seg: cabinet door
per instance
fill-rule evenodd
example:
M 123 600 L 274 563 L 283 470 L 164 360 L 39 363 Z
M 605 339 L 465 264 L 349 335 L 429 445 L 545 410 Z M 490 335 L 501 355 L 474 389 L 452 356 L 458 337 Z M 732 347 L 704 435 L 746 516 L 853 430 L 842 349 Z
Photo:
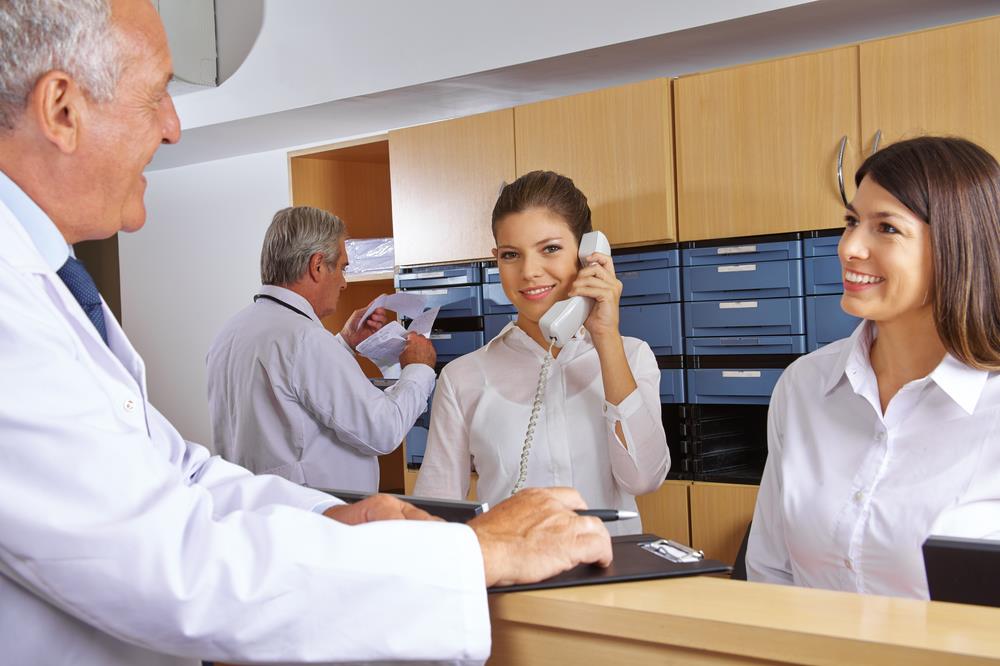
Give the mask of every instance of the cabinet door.
M 860 44 L 861 98 L 861 114 L 864 139 L 869 150 L 875 131 L 882 130 L 882 145 L 923 134 L 941 134 L 962 136 L 980 144 L 995 155 L 1000 155 L 1000 123 L 996 118 L 1000 105 L 1000 19 L 994 18 L 975 22 Z
M 759 486 L 749 485 L 693 482 L 690 488 L 691 546 L 704 551 L 706 557 L 732 565 L 752 517 Z
M 676 239 L 672 146 L 670 85 L 668 80 L 659 79 L 650 81 L 517 107 L 514 111 L 517 173 L 521 175 L 534 170 L 551 170 L 570 177 L 588 198 L 595 227 L 606 234 L 613 245 L 644 243 Z
M 679 236 L 681 241 L 797 231 L 838 226 L 844 214 L 836 174 L 838 150 L 843 137 L 847 137 L 844 174 L 848 199 L 853 195 L 852 180 L 859 144 L 858 73 L 858 47 L 853 46 L 685 77 L 674 82 Z
M 635 498 L 642 521 L 643 531 L 689 545 L 690 543 L 688 489 L 692 483 L 688 481 L 667 480 L 658 490 Z
M 462 261 L 490 257 L 494 246 L 490 224 L 492 211 L 501 183 L 514 180 L 513 110 L 499 111 L 389 132 L 390 169 L 395 263 L 401 265 Z

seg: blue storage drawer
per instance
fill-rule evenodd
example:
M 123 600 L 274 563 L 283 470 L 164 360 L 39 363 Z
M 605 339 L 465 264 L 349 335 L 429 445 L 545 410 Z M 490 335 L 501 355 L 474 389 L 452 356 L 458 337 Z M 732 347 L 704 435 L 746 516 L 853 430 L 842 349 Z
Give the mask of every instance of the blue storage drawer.
M 483 316 L 484 326 L 484 344 L 495 338 L 506 325 L 517 318 L 517 314 L 488 314 Z
M 431 333 L 430 338 L 437 353 L 438 362 L 451 360 L 482 347 L 484 343 L 482 331 L 457 331 L 453 332 Z
M 483 269 L 483 283 L 500 283 L 499 270 L 496 265 L 486 265 Z
M 804 335 L 795 335 L 791 336 L 765 336 L 731 337 L 686 338 L 686 353 L 691 356 L 712 355 L 786 354 L 802 354 L 806 352 L 806 339 Z
M 481 282 L 481 268 L 479 264 L 464 264 L 451 266 L 436 266 L 403 268 L 394 278 L 395 288 L 400 289 L 409 289 L 432 286 L 441 286 L 471 284 L 477 284 Z
M 688 369 L 686 373 L 688 402 L 698 404 L 768 404 L 774 387 L 784 369 L 764 368 L 752 369 L 733 369 Z
M 410 289 L 400 290 L 410 293 L 419 294 L 425 297 L 427 308 L 440 306 L 439 318 L 450 318 L 457 317 L 478 316 L 482 315 L 482 301 L 480 285 L 422 289 Z
M 680 267 L 647 269 L 624 270 L 616 264 L 616 277 L 624 284 L 620 301 L 620 305 L 637 305 L 653 303 L 677 302 L 681 300 L 680 277 Z
M 727 246 L 686 248 L 681 251 L 682 266 L 694 266 L 767 262 L 802 258 L 802 246 L 800 240 L 789 240 L 758 243 L 736 243 Z
M 676 303 L 634 306 L 621 306 L 620 311 L 620 320 L 619 327 L 622 335 L 638 338 L 646 341 L 656 355 L 683 355 L 683 344 L 681 320 L 681 303 Z
M 482 285 L 483 305 L 483 310 L 484 314 L 508 314 L 517 312 L 515 308 L 506 296 L 500 283 L 485 283 Z
M 809 351 L 813 351 L 833 341 L 850 336 L 862 320 L 843 311 L 840 304 L 841 299 L 840 295 L 807 296 L 806 301 L 807 333 L 807 343 Z
M 728 337 L 774 335 L 800 335 L 805 334 L 803 298 L 784 298 L 756 300 L 712 302 L 685 302 L 684 307 L 685 335 L 689 337 Z
M 808 238 L 803 241 L 803 251 L 805 257 L 837 256 L 837 250 L 841 235 L 839 234 L 832 236 L 826 236 L 814 238 Z
M 843 292 L 843 285 L 841 264 L 837 255 L 832 256 L 821 256 L 804 259 L 805 277 L 805 291 L 806 295 L 821 294 L 838 294 Z
M 676 267 L 680 265 L 680 251 L 676 249 L 669 249 L 665 250 L 639 251 L 612 255 L 616 271 L 647 270 Z
M 684 268 L 684 301 L 726 300 L 740 298 L 777 298 L 803 295 L 802 264 L 801 260 L 763 262 L 704 266 L 688 266 Z
M 685 390 L 684 369 L 661 369 L 660 385 L 659 389 L 661 401 L 661 404 L 679 404 L 685 402 Z

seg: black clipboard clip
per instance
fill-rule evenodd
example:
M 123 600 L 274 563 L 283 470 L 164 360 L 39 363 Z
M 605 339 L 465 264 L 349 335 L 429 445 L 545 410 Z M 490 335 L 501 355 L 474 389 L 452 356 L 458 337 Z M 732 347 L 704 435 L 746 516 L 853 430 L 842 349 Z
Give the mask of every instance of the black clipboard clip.
M 660 539 L 655 541 L 637 544 L 642 548 L 658 556 L 673 562 L 682 563 L 700 562 L 704 557 L 703 551 L 694 549 L 678 542 L 668 539 Z

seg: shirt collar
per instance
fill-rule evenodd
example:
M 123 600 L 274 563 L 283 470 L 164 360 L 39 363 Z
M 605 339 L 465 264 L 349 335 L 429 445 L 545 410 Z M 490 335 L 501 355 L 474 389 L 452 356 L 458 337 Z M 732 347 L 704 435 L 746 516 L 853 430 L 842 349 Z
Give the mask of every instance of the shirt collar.
M 950 353 L 946 353 L 944 358 L 929 376 L 931 380 L 968 414 L 973 414 L 984 389 L 990 373 L 986 371 L 970 367 L 953 357 Z
M 45 212 L 12 180 L 0 170 L 0 199 L 18 220 L 49 267 L 55 272 L 61 268 L 70 254 L 70 249 L 61 233 Z
M 836 361 L 833 365 L 823 387 L 824 394 L 828 394 L 832 391 L 852 372 L 856 374 L 860 369 L 869 365 L 868 354 L 876 332 L 870 321 L 864 320 L 855 330 L 850 337 L 847 345 L 843 346 Z
M 516 320 L 508 323 L 485 347 L 489 347 L 494 344 L 499 344 L 502 339 L 508 344 L 539 355 L 544 355 L 547 350 L 543 348 L 517 325 Z M 589 332 L 582 326 L 579 331 L 573 336 L 558 357 L 572 358 L 575 354 L 571 350 L 577 349 L 580 342 L 590 342 Z M 571 351 L 567 354 L 567 350 Z
M 989 372 L 970 367 L 953 357 L 950 353 L 946 353 L 939 365 L 927 376 L 958 405 L 969 414 L 973 413 L 989 377 Z M 872 342 L 877 336 L 877 329 L 873 322 L 865 320 L 853 333 L 848 344 L 841 350 L 840 355 L 826 380 L 824 391 L 827 395 L 846 377 L 850 380 L 857 393 L 869 374 L 871 365 L 869 356 Z
M 260 294 L 270 296 L 296 308 L 304 313 L 311 319 L 319 323 L 321 323 L 312 306 L 303 296 L 289 289 L 274 285 L 262 285 L 257 292 Z

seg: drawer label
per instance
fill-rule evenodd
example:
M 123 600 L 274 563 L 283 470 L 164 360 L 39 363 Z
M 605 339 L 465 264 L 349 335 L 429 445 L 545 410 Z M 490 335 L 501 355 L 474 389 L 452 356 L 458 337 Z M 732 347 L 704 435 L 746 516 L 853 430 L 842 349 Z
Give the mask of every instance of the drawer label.
M 740 301 L 738 302 L 719 302 L 719 309 L 739 309 L 758 308 L 758 301 Z
M 423 290 L 412 290 L 407 293 L 426 295 L 430 296 L 445 295 L 448 293 L 448 289 L 427 289 Z
M 756 264 L 744 264 L 740 265 L 723 265 L 717 267 L 717 272 L 721 273 L 740 272 L 748 272 L 755 271 L 757 267 Z
M 441 278 L 445 276 L 445 271 L 435 271 L 433 272 L 424 272 L 412 273 L 405 279 L 413 279 L 436 278 Z
M 435 340 L 448 340 L 452 339 L 452 334 L 444 333 L 439 333 L 435 334 L 431 334 L 428 339 Z
M 725 378 L 761 378 L 761 372 L 754 370 L 723 370 L 721 375 Z
M 744 253 L 751 253 L 757 251 L 757 245 L 743 245 L 741 246 L 735 246 L 721 247 L 717 248 L 717 255 L 739 254 Z

